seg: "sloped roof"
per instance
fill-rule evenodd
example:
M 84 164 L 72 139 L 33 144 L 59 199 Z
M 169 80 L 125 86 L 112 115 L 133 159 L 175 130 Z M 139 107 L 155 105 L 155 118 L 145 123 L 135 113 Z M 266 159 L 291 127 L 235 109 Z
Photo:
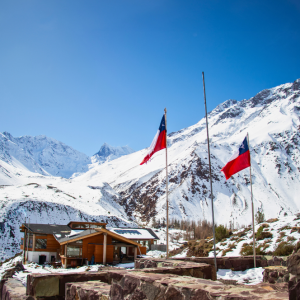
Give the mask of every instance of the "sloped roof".
M 23 228 L 23 226 L 27 229 L 31 231 L 32 233 L 49 234 L 60 234 L 62 238 L 63 237 L 70 234 L 71 230 L 71 228 L 70 227 L 66 225 L 48 224 L 23 224 L 21 228 Z
M 149 228 L 109 228 L 110 231 L 118 234 L 124 237 L 129 239 L 140 240 L 144 240 L 155 239 L 159 240 L 159 237 Z
M 72 242 L 83 239 L 89 237 L 102 234 L 105 233 L 110 236 L 111 236 L 115 239 L 126 243 L 131 244 L 135 246 L 139 246 L 141 245 L 133 241 L 115 233 L 110 231 L 103 228 L 97 228 L 95 229 L 84 230 L 79 232 L 77 233 L 79 234 L 75 234 L 61 238 L 57 238 L 57 241 L 62 245 L 67 243 Z

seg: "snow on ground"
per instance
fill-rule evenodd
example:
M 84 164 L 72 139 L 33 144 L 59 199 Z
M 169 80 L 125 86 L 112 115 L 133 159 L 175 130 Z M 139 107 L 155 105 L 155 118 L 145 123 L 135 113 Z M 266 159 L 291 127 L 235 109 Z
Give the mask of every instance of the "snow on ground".
M 120 263 L 114 266 L 115 267 L 120 267 L 128 269 L 133 269 L 134 267 L 134 262 L 130 263 Z
M 47 265 L 42 266 L 32 262 L 25 265 L 24 266 L 25 271 L 16 272 L 13 278 L 15 278 L 21 281 L 24 286 L 26 286 L 26 279 L 28 274 L 31 273 L 67 273 L 91 271 L 98 271 L 100 267 L 104 267 L 104 265 L 100 264 L 89 266 L 85 266 L 79 267 L 75 269 L 65 269 L 61 267 L 59 268 L 53 268 L 53 266 Z M 6 270 L 12 268 L 18 263 L 22 263 L 22 256 L 20 255 L 8 261 L 9 262 L 3 263 L 0 267 L 0 280 L 1 280 Z M 126 266 L 121 266 L 124 267 Z
M 147 257 L 160 258 L 165 258 L 166 256 L 166 252 L 161 251 L 157 250 L 151 250 L 146 253 L 148 254 L 143 257 Z
M 217 273 L 217 279 L 233 280 L 237 280 L 237 283 L 251 285 L 253 285 L 261 283 L 263 279 L 263 273 L 264 269 L 260 267 L 261 268 L 254 268 L 243 271 L 233 271 L 230 269 L 220 269 Z
M 281 217 L 276 221 L 271 223 L 265 222 L 255 225 L 255 231 L 257 231 L 262 224 L 266 224 L 270 226 L 263 229 L 263 231 L 267 231 L 272 234 L 272 238 L 263 239 L 263 240 L 256 241 L 256 248 L 260 245 L 264 244 L 269 246 L 263 251 L 268 252 L 273 252 L 279 244 L 279 241 L 289 242 L 294 244 L 300 240 L 300 234 L 297 229 L 291 229 L 294 228 L 300 227 L 300 218 L 294 215 L 295 216 L 291 216 Z M 238 234 L 244 231 L 244 227 L 241 230 L 235 231 L 233 235 L 225 241 L 216 244 L 217 251 L 217 256 L 220 257 L 222 256 L 222 251 L 229 248 L 229 244 L 234 244 L 235 248 L 225 254 L 224 256 L 240 256 L 240 252 L 244 243 L 252 244 L 253 241 L 252 236 L 252 228 L 248 231 L 246 235 L 242 237 L 238 240 L 236 240 Z M 215 252 L 211 251 L 209 254 L 209 257 L 213 257 Z
M 182 245 L 183 242 L 187 242 L 183 238 L 185 232 L 184 230 L 169 228 L 169 249 L 170 251 L 178 248 Z M 159 239 L 157 242 L 157 244 L 166 244 L 166 228 L 158 228 L 160 229 L 155 228 L 151 228 L 154 232 L 159 238 Z
M 185 258 L 187 255 L 187 253 L 189 249 L 187 248 L 185 248 L 182 252 L 171 257 L 174 258 Z

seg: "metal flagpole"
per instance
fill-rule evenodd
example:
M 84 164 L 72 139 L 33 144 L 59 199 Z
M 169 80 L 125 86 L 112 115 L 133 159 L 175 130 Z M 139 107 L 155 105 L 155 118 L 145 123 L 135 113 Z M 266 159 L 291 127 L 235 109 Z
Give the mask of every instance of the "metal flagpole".
M 27 236 L 26 223 L 26 215 L 25 217 L 25 221 L 24 228 L 25 226 L 24 231 L 23 246 L 23 265 L 25 265 L 25 261 L 26 249 L 26 240 Z
M 216 254 L 215 235 L 214 213 L 213 196 L 212 182 L 211 169 L 210 150 L 209 134 L 208 125 L 207 111 L 206 100 L 205 83 L 204 76 L 204 72 L 202 72 L 203 83 L 204 95 L 205 110 L 206 118 L 207 137 L 208 149 L 209 167 L 210 179 L 211 197 L 212 214 L 213 230 L 214 248 L 214 261 L 216 273 L 218 271 L 217 269 Z
M 167 110 L 165 107 L 164 111 L 165 113 L 165 121 L 166 139 L 166 249 L 167 247 L 166 255 L 167 260 L 169 257 L 169 251 L 168 234 L 169 223 L 168 208 L 168 168 L 167 151 Z
M 252 212 L 252 218 L 253 236 L 253 246 L 254 264 L 254 268 L 256 268 L 256 257 L 255 240 L 255 231 L 254 214 L 254 210 L 253 197 L 252 182 L 251 165 L 251 153 L 250 155 L 250 178 L 251 190 L 251 194 Z M 247 139 L 249 150 L 249 154 L 250 152 L 249 135 L 247 132 Z
M 30 218 L 28 220 L 28 227 L 27 236 L 28 234 L 27 239 L 27 249 L 26 258 L 25 258 L 28 264 L 28 253 L 30 236 L 29 230 Z

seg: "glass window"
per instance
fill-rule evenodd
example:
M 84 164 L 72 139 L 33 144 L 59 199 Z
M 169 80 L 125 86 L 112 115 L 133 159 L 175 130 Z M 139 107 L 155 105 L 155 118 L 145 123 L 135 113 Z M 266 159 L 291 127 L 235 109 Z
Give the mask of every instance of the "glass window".
M 47 239 L 36 239 L 36 249 L 47 249 Z
M 31 236 L 29 239 L 29 248 L 32 248 L 33 243 L 33 239 Z M 28 242 L 28 238 L 26 238 L 25 241 L 25 246 L 27 249 Z
M 75 257 L 82 256 L 82 248 L 79 246 L 74 245 L 70 245 L 70 247 L 68 244 L 67 249 L 67 256 L 70 257 Z

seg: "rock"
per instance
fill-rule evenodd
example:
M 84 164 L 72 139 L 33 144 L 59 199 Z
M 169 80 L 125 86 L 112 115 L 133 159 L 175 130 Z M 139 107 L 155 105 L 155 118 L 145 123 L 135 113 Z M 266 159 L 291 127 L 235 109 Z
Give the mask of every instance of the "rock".
M 263 278 L 263 282 L 266 282 L 274 284 L 277 283 L 288 282 L 289 275 L 287 267 L 281 266 L 270 266 L 265 268 L 264 267 Z
M 9 278 L 3 282 L 1 289 L 1 293 L 0 295 L 2 300 L 34 300 L 34 298 L 26 295 L 26 289 L 22 284 L 21 282 L 15 279 Z

